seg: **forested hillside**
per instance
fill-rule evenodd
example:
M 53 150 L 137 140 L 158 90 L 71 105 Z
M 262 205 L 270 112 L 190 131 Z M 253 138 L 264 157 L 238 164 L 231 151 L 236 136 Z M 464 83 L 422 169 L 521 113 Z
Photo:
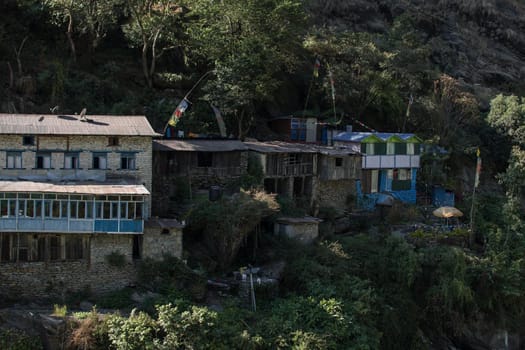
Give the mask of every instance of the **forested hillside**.
M 265 298 L 256 314 L 227 299 L 217 311 L 200 304 L 182 291 L 172 264 L 149 267 L 152 281 L 168 280 L 157 292 L 164 296 L 154 301 L 161 306 L 157 310 L 151 305 L 128 317 L 113 315 L 106 322 L 93 315 L 80 325 L 70 347 L 82 349 L 81 339 L 89 341 L 90 348 L 141 349 L 275 349 L 440 349 L 444 348 L 487 349 L 504 333 L 516 350 L 525 344 L 525 226 L 523 206 L 525 178 L 525 34 L 525 3 L 517 0 L 221 0 L 4 0 L 0 2 L 0 113 L 78 113 L 86 107 L 88 114 L 145 114 L 156 130 L 161 131 L 180 100 L 195 86 L 189 98 L 191 106 L 177 126 L 187 132 L 219 134 L 211 105 L 219 108 L 225 119 L 228 133 L 236 137 L 272 138 L 265 121 L 279 115 L 314 115 L 326 123 L 363 129 L 362 124 L 384 132 L 411 132 L 448 152 L 439 159 L 430 154 L 423 165 L 440 163 L 439 172 L 422 170 L 421 181 L 443 184 L 457 192 L 461 209 L 471 208 L 476 152 L 479 146 L 484 166 L 473 212 L 473 232 L 459 231 L 445 240 L 430 232 L 417 231 L 408 239 L 390 237 L 389 225 L 362 223 L 362 235 L 341 238 L 327 233 L 324 242 L 304 249 L 287 242 L 262 241 L 263 263 L 283 260 L 286 266 L 278 298 Z M 227 215 L 220 206 L 194 213 L 208 227 Z

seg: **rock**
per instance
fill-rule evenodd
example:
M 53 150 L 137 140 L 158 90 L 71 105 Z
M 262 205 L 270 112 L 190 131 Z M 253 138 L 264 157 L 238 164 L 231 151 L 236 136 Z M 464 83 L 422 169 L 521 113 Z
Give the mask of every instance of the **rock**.
M 88 301 L 82 301 L 81 303 L 80 301 L 79 308 L 83 311 L 91 311 L 93 309 L 94 305 L 94 304 Z
M 345 217 L 335 220 L 334 225 L 334 231 L 336 234 L 341 233 L 343 233 L 349 231 L 349 230 L 352 225 L 350 218 L 346 217 Z

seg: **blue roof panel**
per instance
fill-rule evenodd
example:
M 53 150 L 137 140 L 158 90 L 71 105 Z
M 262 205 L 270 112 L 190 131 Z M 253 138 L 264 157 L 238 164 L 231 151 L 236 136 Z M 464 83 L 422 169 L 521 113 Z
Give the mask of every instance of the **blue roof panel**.
M 382 133 L 374 132 L 376 133 L 370 132 L 342 132 L 334 136 L 334 141 L 353 142 L 359 143 L 368 137 L 373 136 L 377 137 L 386 142 L 390 138 L 393 136 L 396 136 L 404 140 L 408 140 L 410 138 L 416 136 L 411 133 Z

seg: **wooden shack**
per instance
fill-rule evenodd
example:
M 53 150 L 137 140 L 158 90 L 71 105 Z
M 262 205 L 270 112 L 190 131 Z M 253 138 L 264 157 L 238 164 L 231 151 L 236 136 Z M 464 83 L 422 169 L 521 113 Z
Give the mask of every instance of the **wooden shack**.
M 180 191 L 180 186 L 190 187 L 189 191 L 207 190 L 212 186 L 225 186 L 240 178 L 247 170 L 248 148 L 239 140 L 221 139 L 179 139 L 175 140 L 154 140 L 153 145 L 153 172 L 155 179 L 153 189 L 156 200 L 152 205 L 153 215 L 163 216 L 169 213 L 170 201 L 177 201 L 177 195 Z
M 266 192 L 275 193 L 293 198 L 294 197 L 308 197 L 310 200 L 315 192 L 315 187 L 317 171 L 317 150 L 308 145 L 273 141 L 271 142 L 245 142 L 245 144 L 252 154 L 259 159 L 263 169 L 264 177 L 264 187 Z

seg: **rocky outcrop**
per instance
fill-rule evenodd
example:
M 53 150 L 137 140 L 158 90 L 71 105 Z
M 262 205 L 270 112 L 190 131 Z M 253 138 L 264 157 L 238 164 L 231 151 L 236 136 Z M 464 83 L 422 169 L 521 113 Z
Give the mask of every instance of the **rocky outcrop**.
M 310 4 L 310 10 L 318 24 L 359 31 L 386 33 L 394 20 L 400 16 L 406 16 L 412 19 L 415 26 L 432 50 L 431 58 L 441 71 L 464 82 L 482 101 L 482 108 L 488 108 L 487 99 L 492 96 L 491 88 L 503 91 L 510 88 L 523 86 L 522 80 L 525 76 L 525 5 L 515 0 L 440 0 L 436 1 L 416 0 L 313 0 Z

